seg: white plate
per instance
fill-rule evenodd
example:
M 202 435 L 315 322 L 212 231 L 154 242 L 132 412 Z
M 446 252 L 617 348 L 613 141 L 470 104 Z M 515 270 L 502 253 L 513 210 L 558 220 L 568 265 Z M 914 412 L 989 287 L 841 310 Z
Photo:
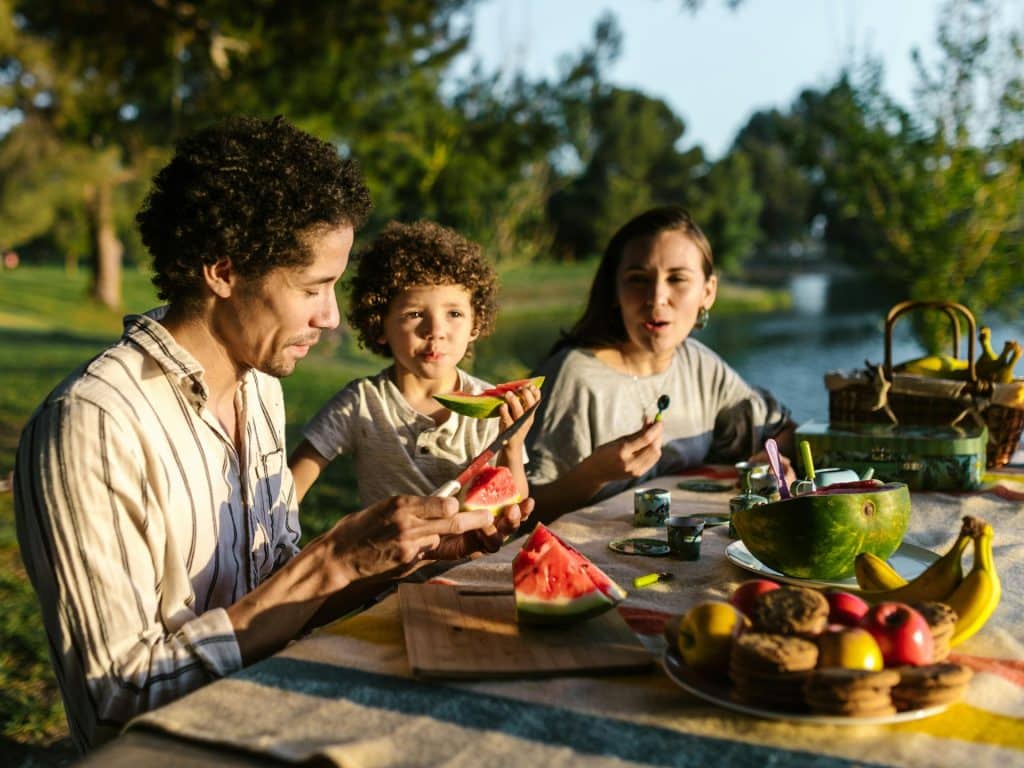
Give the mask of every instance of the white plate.
M 703 700 L 737 712 L 767 719 L 819 724 L 853 726 L 888 724 L 916 720 L 939 714 L 948 707 L 949 703 L 904 711 L 889 715 L 862 717 L 788 712 L 760 707 L 738 702 L 731 698 L 731 684 L 726 681 L 713 681 L 697 675 L 683 663 L 677 653 L 667 648 L 662 659 L 662 665 L 669 677 L 683 689 Z
M 828 580 L 810 579 L 787 576 L 765 565 L 753 555 L 742 541 L 738 540 L 729 544 L 725 551 L 726 557 L 737 566 L 751 572 L 777 581 L 801 585 L 836 587 L 849 591 L 857 591 L 859 587 L 855 578 Z M 909 581 L 925 570 L 929 564 L 938 559 L 939 555 L 925 548 L 905 542 L 888 559 L 889 564 L 905 579 Z

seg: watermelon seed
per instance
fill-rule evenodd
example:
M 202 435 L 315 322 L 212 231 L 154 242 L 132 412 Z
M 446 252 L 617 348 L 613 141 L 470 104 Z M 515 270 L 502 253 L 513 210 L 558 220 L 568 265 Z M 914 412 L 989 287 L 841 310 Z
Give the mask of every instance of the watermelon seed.
M 876 510 L 874 502 L 870 501 L 866 501 L 863 510 L 864 516 L 869 518 L 874 516 Z

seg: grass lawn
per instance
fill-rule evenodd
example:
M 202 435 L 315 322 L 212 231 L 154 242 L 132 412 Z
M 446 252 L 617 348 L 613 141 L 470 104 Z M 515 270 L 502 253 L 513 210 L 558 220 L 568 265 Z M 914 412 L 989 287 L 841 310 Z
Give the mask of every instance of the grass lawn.
M 88 275 L 68 275 L 58 268 L 24 267 L 0 274 L 0 478 L 12 468 L 19 433 L 37 404 L 65 375 L 120 336 L 122 313 L 101 309 L 87 299 Z M 50 665 L 35 598 L 20 562 L 14 528 L 12 495 L 0 492 L 0 603 L 5 607 L 0 617 L 0 750 L 6 755 L 20 755 L 19 762 L 53 764 L 67 758 L 66 724 Z M 575 316 L 585 300 L 594 263 L 563 266 L 520 267 L 502 272 L 502 307 L 494 336 L 479 343 L 471 365 L 474 373 L 495 382 L 523 376 Z M 353 377 L 375 373 L 387 362 L 359 349 L 352 334 L 345 327 L 327 335 L 285 382 L 289 448 L 296 444 L 301 426 L 338 389 Z M 305 537 L 316 535 L 341 515 L 357 508 L 351 464 L 340 459 L 330 465 L 303 503 L 302 517 Z M 776 294 L 727 285 L 721 286 L 716 311 L 775 309 L 784 301 Z M 157 303 L 146 275 L 130 270 L 124 279 L 124 309 L 129 312 L 145 310 Z M 50 745 L 49 754 L 31 750 Z

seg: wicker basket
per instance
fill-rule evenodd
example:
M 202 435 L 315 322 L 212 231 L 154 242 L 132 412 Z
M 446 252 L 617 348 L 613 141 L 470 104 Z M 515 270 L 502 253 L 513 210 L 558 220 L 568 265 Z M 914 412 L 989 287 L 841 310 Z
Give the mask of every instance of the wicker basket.
M 946 302 L 907 301 L 896 305 L 887 314 L 885 330 L 885 365 L 851 372 L 833 372 L 826 374 L 825 383 L 829 393 L 829 418 L 831 424 L 889 423 L 911 425 L 957 425 L 968 419 L 988 428 L 987 466 L 998 467 L 1007 463 L 1015 451 L 1024 431 L 1024 380 L 1003 384 L 978 379 L 974 366 L 976 326 L 973 315 L 964 305 Z M 894 373 L 892 362 L 892 332 L 895 321 L 905 312 L 922 308 L 939 309 L 947 314 L 953 326 L 953 357 L 959 357 L 960 335 L 958 316 L 963 316 L 968 327 L 967 376 L 966 380 L 937 378 Z

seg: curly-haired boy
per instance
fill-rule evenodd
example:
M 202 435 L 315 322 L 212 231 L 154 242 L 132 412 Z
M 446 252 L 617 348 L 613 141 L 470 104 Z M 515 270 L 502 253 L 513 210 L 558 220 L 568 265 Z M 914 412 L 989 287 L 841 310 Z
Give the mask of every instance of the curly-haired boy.
M 495 274 L 477 244 L 436 223 L 423 221 L 411 224 L 391 223 L 360 257 L 351 290 L 352 305 L 348 316 L 364 347 L 394 362 L 375 376 L 354 380 L 337 393 L 304 428 L 304 439 L 289 460 L 300 500 L 330 460 L 343 453 L 354 458 L 361 502 L 366 504 L 395 493 L 428 494 L 457 475 L 460 469 L 541 396 L 533 385 L 508 393 L 498 419 L 476 419 L 456 414 L 439 404 L 432 396 L 454 390 L 478 394 L 491 386 L 457 367 L 474 341 L 492 331 L 495 312 Z M 517 433 L 497 460 L 511 469 L 521 496 L 529 494 L 523 467 L 523 442 L 528 426 Z

